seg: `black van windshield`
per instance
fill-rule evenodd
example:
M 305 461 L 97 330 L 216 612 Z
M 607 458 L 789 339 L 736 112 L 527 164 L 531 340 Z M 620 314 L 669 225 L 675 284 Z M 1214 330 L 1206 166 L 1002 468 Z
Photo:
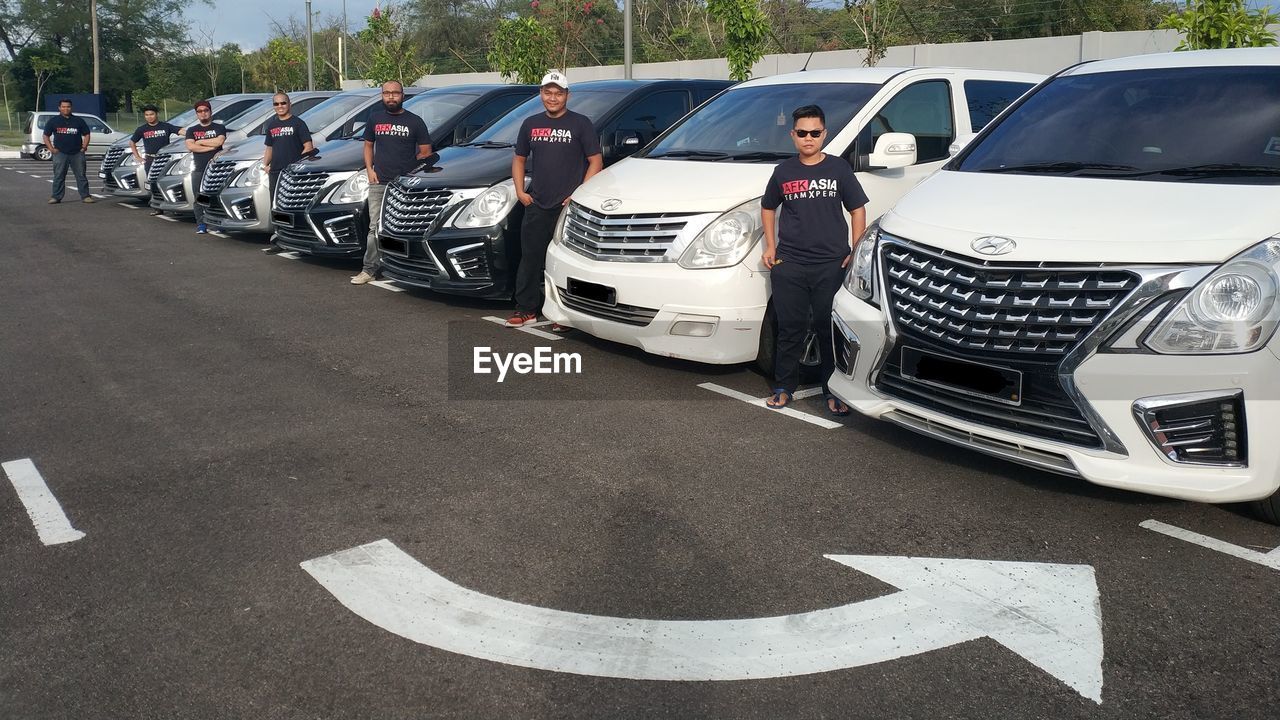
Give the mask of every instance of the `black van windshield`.
M 1172 182 L 1209 182 L 1243 184 L 1280 184 L 1280 67 L 1172 67 L 1058 77 L 1026 100 L 963 157 L 954 169 L 972 172 L 1120 178 Z
M 521 125 L 526 118 L 545 110 L 540 97 L 534 96 L 496 120 L 486 129 L 465 145 L 512 146 L 516 141 Z M 602 90 L 583 89 L 572 90 L 568 104 L 569 109 L 585 116 L 596 124 L 622 99 L 626 96 L 626 92 Z
M 675 126 L 640 155 L 648 158 L 772 161 L 797 155 L 790 133 L 793 122 L 791 113 L 800 106 L 816 104 L 823 109 L 829 130 L 827 141 L 843 128 L 880 88 L 881 84 L 859 83 L 796 83 L 737 88 L 723 93 Z

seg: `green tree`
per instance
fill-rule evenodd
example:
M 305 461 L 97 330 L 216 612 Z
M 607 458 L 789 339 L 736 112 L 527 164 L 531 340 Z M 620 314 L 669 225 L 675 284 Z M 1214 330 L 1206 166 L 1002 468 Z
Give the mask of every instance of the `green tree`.
M 1273 46 L 1277 44 L 1277 37 L 1267 30 L 1267 25 L 1275 23 L 1280 17 L 1266 9 L 1250 11 L 1242 0 L 1191 0 L 1183 11 L 1169 14 L 1159 26 L 1163 29 L 1171 29 L 1182 33 L 1183 38 L 1177 49 L 1186 50 Z
M 360 45 L 360 54 L 353 57 L 364 78 L 378 84 L 390 81 L 398 81 L 408 86 L 430 71 L 430 66 L 422 60 L 412 37 L 395 18 L 399 9 L 389 4 L 385 9 L 376 9 L 366 20 L 367 27 L 356 35 Z
M 33 55 L 30 61 L 30 65 L 35 81 L 35 108 L 39 110 L 41 93 L 50 79 L 65 67 L 61 56 L 53 53 L 39 55 Z
M 707 0 L 707 12 L 724 25 L 724 50 L 728 61 L 730 78 L 739 81 L 749 79 L 754 64 L 763 56 L 770 32 L 768 20 L 758 3 L 753 0 Z
M 554 34 L 534 17 L 501 19 L 493 34 L 488 59 L 492 67 L 507 79 L 515 78 L 517 83 L 536 84 L 552 65 L 556 46 Z
M 273 91 L 291 91 L 305 86 L 307 77 L 305 49 L 299 44 L 287 38 L 278 37 L 270 39 L 267 46 L 251 55 L 249 61 L 255 86 Z

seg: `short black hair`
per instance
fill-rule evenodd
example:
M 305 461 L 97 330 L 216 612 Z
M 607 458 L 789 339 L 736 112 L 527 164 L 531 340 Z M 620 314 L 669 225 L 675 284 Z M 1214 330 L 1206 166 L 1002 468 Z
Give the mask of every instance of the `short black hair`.
M 142 107 L 142 113 L 150 112 L 154 112 L 158 113 L 159 109 L 153 104 L 147 104 Z
M 795 121 L 805 118 L 817 118 L 825 128 L 825 115 L 822 109 L 816 105 L 807 105 L 796 108 L 792 113 L 794 126 Z
M 63 103 L 74 106 L 71 99 L 61 99 L 59 102 L 59 106 Z

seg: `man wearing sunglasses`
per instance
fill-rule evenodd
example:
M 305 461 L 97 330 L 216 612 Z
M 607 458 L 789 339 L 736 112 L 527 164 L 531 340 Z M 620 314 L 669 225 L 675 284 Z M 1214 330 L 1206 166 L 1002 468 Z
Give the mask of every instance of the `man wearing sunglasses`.
M 273 206 L 280 172 L 291 164 L 314 151 L 313 141 L 307 124 L 303 120 L 291 114 L 291 100 L 287 94 L 281 92 L 274 95 L 272 102 L 275 117 L 269 119 L 264 125 L 264 145 L 263 170 L 268 173 L 269 191 Z M 273 244 L 268 248 L 268 252 L 277 253 L 282 250 Z
M 192 175 L 192 188 L 199 188 L 206 168 L 209 162 L 222 148 L 226 140 L 227 130 L 222 124 L 213 122 L 211 106 L 208 100 L 199 100 L 194 106 L 198 123 L 187 128 L 185 145 L 193 155 L 194 167 Z M 207 226 L 204 222 L 204 207 L 196 202 L 194 208 L 197 234 L 207 234 Z
M 799 155 L 779 163 L 766 187 L 760 204 L 765 243 L 761 262 L 771 271 L 770 285 L 777 330 L 774 395 L 765 402 L 769 408 L 780 409 L 790 404 L 799 383 L 799 366 L 811 318 L 821 356 L 821 374 L 828 412 L 838 417 L 850 414 L 847 406 L 829 392 L 826 383 L 834 368 L 830 318 L 834 296 L 839 288 L 851 257 L 851 244 L 865 232 L 865 204 L 869 201 L 847 160 L 822 153 L 826 133 L 824 112 L 816 105 L 807 105 L 794 110 L 792 138 Z

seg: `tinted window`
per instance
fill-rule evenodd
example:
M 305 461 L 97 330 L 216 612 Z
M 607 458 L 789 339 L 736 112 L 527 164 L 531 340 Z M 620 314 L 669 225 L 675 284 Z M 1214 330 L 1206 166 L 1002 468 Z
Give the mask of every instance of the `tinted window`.
M 428 130 L 433 132 L 439 127 L 452 124 L 459 114 L 474 102 L 479 95 L 475 93 L 456 93 L 429 91 L 407 100 L 404 104 L 405 109 L 418 115 L 426 123 Z
M 678 124 L 645 153 L 649 157 L 693 151 L 727 154 L 762 153 L 790 156 L 796 153 L 790 134 L 793 109 L 815 103 L 824 109 L 828 128 L 842 129 L 879 89 L 881 85 L 858 83 L 835 83 L 821 84 L 795 83 L 732 89 L 720 95 Z
M 917 164 L 931 162 L 947 158 L 949 145 L 954 138 L 954 130 L 949 83 L 940 80 L 916 83 L 899 92 L 874 116 L 860 138 L 859 151 L 865 154 L 874 149 L 876 139 L 885 132 L 899 132 L 910 133 L 915 136 L 917 147 Z
M 976 133 L 982 129 L 1011 103 L 1033 86 L 1028 83 L 980 80 L 965 80 L 964 87 L 972 132 Z
M 263 121 L 272 109 L 271 100 L 272 99 L 269 98 L 258 101 L 244 112 L 225 124 L 227 131 L 238 131 L 243 130 Z
M 213 112 L 212 117 L 215 122 L 220 122 L 224 123 L 237 117 L 259 104 L 261 100 L 249 98 L 235 101 Z M 193 109 L 189 118 L 184 124 L 189 125 L 195 122 L 195 115 Z
M 639 144 L 632 149 L 647 144 L 668 127 L 688 112 L 689 108 L 688 92 L 681 90 L 654 93 L 633 104 L 623 111 L 620 117 L 609 124 L 604 131 L 602 145 L 608 147 L 612 146 L 615 152 L 620 151 L 619 135 L 633 136 L 639 138 Z
M 195 113 L 194 109 L 190 109 L 170 118 L 167 122 L 177 127 L 184 128 L 188 126 L 196 121 Z M 217 117 L 217 111 L 213 115 Z
M 84 119 L 89 127 L 91 133 L 107 133 L 111 131 L 100 119 L 86 116 Z
M 540 97 L 535 95 L 496 121 L 471 141 L 475 143 L 498 143 L 515 144 L 521 124 L 528 117 L 545 110 Z M 625 93 L 616 91 L 585 89 L 571 91 L 568 107 L 575 112 L 585 115 L 594 123 L 598 123 L 617 103 L 625 97 Z
M 486 101 L 468 114 L 459 127 L 461 133 L 458 137 L 465 139 L 479 130 L 489 123 L 503 115 L 522 102 L 528 99 L 529 95 L 525 94 L 503 94 Z
M 1059 77 L 1048 83 L 994 127 L 989 135 L 966 155 L 958 170 L 1117 177 L 1161 181 L 1203 181 L 1280 184 L 1280 67 L 1205 67 L 1138 70 Z
M 301 119 L 305 121 L 311 133 L 318 134 L 356 109 L 369 102 L 369 97 L 339 95 L 327 99 L 300 114 Z

